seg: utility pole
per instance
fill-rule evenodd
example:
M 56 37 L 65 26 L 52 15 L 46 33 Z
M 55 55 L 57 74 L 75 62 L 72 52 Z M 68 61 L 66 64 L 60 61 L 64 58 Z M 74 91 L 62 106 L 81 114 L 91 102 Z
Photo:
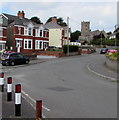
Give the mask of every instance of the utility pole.
M 67 17 L 67 54 L 69 57 L 69 17 Z
M 116 35 L 116 28 L 119 26 L 115 25 L 115 37 Z M 116 36 L 115 39 L 115 48 L 117 46 L 116 43 Z
M 101 32 L 101 48 L 102 46 L 102 30 Z

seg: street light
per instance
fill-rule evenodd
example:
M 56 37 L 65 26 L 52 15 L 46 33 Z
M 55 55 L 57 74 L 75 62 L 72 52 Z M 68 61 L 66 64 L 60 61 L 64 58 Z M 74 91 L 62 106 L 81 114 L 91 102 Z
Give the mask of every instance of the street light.
M 115 48 L 117 46 L 116 35 L 116 30 L 119 26 L 117 25 L 115 25 Z
M 69 17 L 67 17 L 67 54 L 69 57 Z

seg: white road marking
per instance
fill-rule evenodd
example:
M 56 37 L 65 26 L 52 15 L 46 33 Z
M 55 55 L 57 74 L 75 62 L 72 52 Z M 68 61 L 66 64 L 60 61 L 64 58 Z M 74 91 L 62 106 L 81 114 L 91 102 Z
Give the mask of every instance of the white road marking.
M 22 92 L 23 94 L 29 98 L 32 102 L 36 103 L 37 102 L 26 93 L 23 91 Z M 43 105 L 43 109 L 47 110 L 49 112 L 52 110 L 48 108 Z M 33 105 L 32 104 L 32 106 L 33 106 Z
M 104 78 L 109 79 L 114 82 L 117 82 L 118 80 L 118 79 L 110 77 L 100 74 L 96 72 L 91 69 L 90 68 L 88 64 L 87 66 L 88 70 L 95 74 Z

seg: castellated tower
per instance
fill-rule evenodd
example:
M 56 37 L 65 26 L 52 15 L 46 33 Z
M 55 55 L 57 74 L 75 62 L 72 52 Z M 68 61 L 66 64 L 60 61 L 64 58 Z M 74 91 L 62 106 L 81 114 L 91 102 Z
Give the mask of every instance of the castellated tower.
M 81 36 L 85 36 L 89 35 L 90 31 L 90 22 L 86 22 L 85 21 L 81 22 Z

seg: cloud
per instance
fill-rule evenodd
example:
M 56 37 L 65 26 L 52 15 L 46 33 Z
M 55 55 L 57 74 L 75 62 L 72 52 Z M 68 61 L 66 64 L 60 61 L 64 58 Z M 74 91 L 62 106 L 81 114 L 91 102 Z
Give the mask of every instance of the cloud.
M 105 16 L 109 16 L 113 14 L 114 14 L 115 10 L 114 6 L 108 5 L 106 6 L 102 9 L 102 15 Z M 115 5 L 115 7 L 116 7 L 116 6 Z
M 9 2 L 3 5 L 3 12 L 8 12 L 6 13 L 16 15 L 19 10 L 24 10 L 27 18 L 32 18 L 30 17 L 36 16 L 40 18 L 43 23 L 45 23 L 49 17 L 55 16 L 60 17 L 62 17 L 66 23 L 67 16 L 68 17 L 70 18 L 69 22 L 72 29 L 72 31 L 79 30 L 81 30 L 81 21 L 90 21 L 91 23 L 91 28 L 92 30 L 101 29 L 105 29 L 110 31 L 109 27 L 111 30 L 116 23 L 116 3 L 106 3 L 98 2 L 100 3 L 94 2 L 86 2 L 88 3 L 82 2 L 68 2 L 70 3 L 64 2 Z M 5 9 L 6 8 L 8 9 Z

